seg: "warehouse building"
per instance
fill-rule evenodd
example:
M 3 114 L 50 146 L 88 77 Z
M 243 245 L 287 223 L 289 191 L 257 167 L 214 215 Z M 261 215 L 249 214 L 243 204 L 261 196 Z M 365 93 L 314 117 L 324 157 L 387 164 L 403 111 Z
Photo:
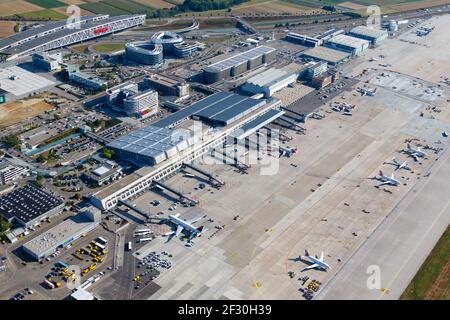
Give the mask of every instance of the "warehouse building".
M 78 70 L 72 70 L 74 71 L 69 71 L 69 79 L 85 88 L 92 89 L 97 91 L 104 90 L 107 86 L 107 81 L 101 79 L 95 76 L 90 75 L 82 72 Z
M 342 34 L 337 35 L 331 38 L 325 42 L 325 46 L 328 47 L 351 53 L 352 56 L 361 54 L 365 50 L 369 48 L 370 42 L 367 40 L 362 39 Z
M 385 30 L 371 28 L 364 26 L 358 26 L 354 28 L 348 33 L 351 36 L 355 37 L 369 41 L 371 45 L 375 45 L 388 38 L 388 32 Z
M 49 217 L 56 215 L 62 212 L 64 204 L 60 199 L 56 198 L 43 190 L 32 185 L 26 185 L 7 194 L 0 198 L 0 215 L 10 222 L 15 223 L 24 227 L 30 227 Z
M 234 77 L 263 64 L 269 63 L 275 59 L 276 55 L 276 49 L 265 46 L 260 46 L 232 56 L 224 60 L 215 63 L 208 66 L 203 69 L 203 79 L 206 84 L 210 84 L 230 77 Z
M 185 82 L 180 82 L 167 77 L 166 76 L 154 74 L 149 76 L 144 79 L 144 84 L 156 90 L 161 94 L 170 96 L 185 97 L 189 95 L 189 85 Z
M 0 185 L 4 185 L 9 184 L 18 179 L 25 176 L 29 175 L 30 170 L 28 168 L 20 166 L 15 165 L 6 160 L 2 160 L 1 162 L 0 160 Z
M 324 40 L 299 34 L 295 33 L 288 33 L 286 36 L 286 40 L 293 43 L 311 47 L 316 47 L 322 45 L 323 41 Z
M 75 216 L 64 221 L 52 228 L 24 244 L 22 249 L 34 259 L 39 261 L 49 256 L 58 250 L 58 248 L 63 248 L 80 237 L 85 235 L 97 227 L 101 220 L 101 212 L 97 208 L 89 207 Z
M 350 53 L 322 46 L 320 46 L 305 51 L 301 53 L 302 58 L 308 60 L 319 61 L 323 61 L 330 65 L 336 65 L 346 61 L 350 58 L 351 54 Z
M 85 173 L 86 178 L 92 183 L 96 186 L 100 186 L 106 184 L 115 180 L 121 175 L 122 171 L 122 167 L 118 166 L 113 166 L 105 162 L 89 172 Z
M 247 80 L 247 82 L 240 88 L 244 91 L 252 94 L 263 93 L 266 98 L 270 97 L 276 92 L 286 87 L 291 84 L 296 82 L 298 75 L 294 73 L 290 73 L 279 69 L 271 68 Z

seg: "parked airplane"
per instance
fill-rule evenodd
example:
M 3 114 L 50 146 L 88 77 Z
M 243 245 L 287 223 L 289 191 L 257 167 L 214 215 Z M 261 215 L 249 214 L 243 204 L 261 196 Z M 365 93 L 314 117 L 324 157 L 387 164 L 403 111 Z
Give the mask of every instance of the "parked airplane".
M 357 90 L 362 96 L 366 95 L 370 96 L 374 96 L 377 89 L 376 88 L 372 90 L 364 88 L 362 88 L 358 87 Z
M 300 271 L 305 271 L 310 269 L 314 269 L 316 268 L 325 271 L 331 267 L 328 264 L 324 262 L 324 255 L 322 251 L 321 254 L 320 258 L 316 256 L 311 256 L 307 250 L 305 250 L 305 256 L 300 256 L 301 260 L 310 262 L 312 264 Z
M 407 165 L 407 161 L 405 161 L 402 163 L 401 163 L 394 158 L 393 157 L 392 162 L 383 162 L 386 164 L 390 164 L 396 166 L 395 172 L 397 170 L 403 169 L 411 171 L 411 168 Z
M 196 227 L 192 224 L 198 221 L 202 218 L 201 216 L 187 221 L 180 218 L 179 217 L 180 213 L 175 215 L 169 215 L 169 219 L 168 220 L 173 223 L 177 226 L 176 230 L 174 230 L 165 234 L 166 236 L 173 235 L 176 237 L 178 237 L 180 233 L 184 230 L 188 232 L 189 234 L 189 243 L 194 238 L 198 236 L 204 231 L 204 226 Z
M 411 144 L 407 144 L 408 149 L 407 152 L 415 161 L 418 161 L 419 156 L 421 158 L 426 156 L 428 155 L 424 152 L 420 150 L 422 149 L 419 147 L 416 149 L 413 148 L 409 145 Z
M 297 151 L 297 147 L 292 148 L 288 147 L 285 148 L 285 147 L 280 146 L 279 148 L 280 153 L 280 157 L 285 156 L 290 157 L 291 155 L 295 155 Z
M 393 172 L 390 177 L 383 174 L 383 173 L 380 169 L 379 173 L 379 177 L 376 177 L 374 178 L 382 182 L 379 186 L 388 184 L 391 185 L 396 186 L 401 183 L 399 181 L 395 179 Z

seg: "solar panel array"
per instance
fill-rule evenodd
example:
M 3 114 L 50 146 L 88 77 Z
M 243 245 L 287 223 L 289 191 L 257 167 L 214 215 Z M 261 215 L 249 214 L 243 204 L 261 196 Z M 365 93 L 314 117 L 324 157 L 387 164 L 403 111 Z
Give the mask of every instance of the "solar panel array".
M 14 217 L 25 223 L 27 223 L 55 208 L 63 204 L 61 200 L 42 190 L 31 185 L 27 185 L 10 193 L 0 198 L 0 211 L 8 220 Z
M 242 53 L 238 54 L 226 59 L 210 65 L 205 68 L 205 70 L 212 71 L 223 71 L 228 69 L 242 64 L 248 61 L 259 57 L 265 54 L 271 53 L 276 50 L 270 47 L 264 46 L 260 46 L 255 48 L 254 48 Z

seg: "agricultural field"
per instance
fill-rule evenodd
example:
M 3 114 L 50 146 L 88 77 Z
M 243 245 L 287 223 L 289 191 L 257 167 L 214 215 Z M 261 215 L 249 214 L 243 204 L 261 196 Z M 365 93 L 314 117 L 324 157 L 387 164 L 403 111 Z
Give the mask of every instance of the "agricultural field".
M 166 8 L 170 8 L 175 6 L 177 4 L 172 3 L 168 1 L 160 0 L 133 0 L 136 2 L 154 9 Z M 182 3 L 184 1 L 179 1 L 179 3 Z
M 15 33 L 14 31 L 14 27 L 16 23 L 17 22 L 9 21 L 0 21 L 0 38 L 8 37 L 9 36 Z
M 80 4 L 80 8 L 84 9 L 93 13 L 100 14 L 110 14 L 111 16 L 150 12 L 153 10 L 151 7 L 132 1 L 122 0 L 109 0 L 107 1 L 103 1 L 95 2 Z
M 260 0 L 253 0 L 235 7 L 232 12 L 236 14 L 243 15 L 281 15 L 285 14 L 292 15 L 300 15 L 306 12 L 322 10 L 314 8 L 309 7 L 301 4 L 297 4 L 295 1 L 277 0 L 270 0 L 266 1 Z
M 0 0 L 0 16 L 4 17 L 20 13 L 39 10 L 42 8 L 40 7 L 22 0 L 18 1 L 4 1 Z
M 40 20 L 38 21 L 45 20 L 59 20 L 67 18 L 67 15 L 63 14 L 63 13 L 48 9 L 34 11 L 17 14 L 16 15 L 16 16 L 24 20 Z
M 25 0 L 28 2 L 36 5 L 42 8 L 44 8 L 48 9 L 66 6 L 67 5 L 63 2 L 56 0 Z
M 212 18 L 208 19 L 200 19 L 199 22 L 199 28 L 202 29 L 207 29 L 226 28 L 231 28 L 235 27 L 236 23 L 237 22 L 233 19 L 227 18 Z

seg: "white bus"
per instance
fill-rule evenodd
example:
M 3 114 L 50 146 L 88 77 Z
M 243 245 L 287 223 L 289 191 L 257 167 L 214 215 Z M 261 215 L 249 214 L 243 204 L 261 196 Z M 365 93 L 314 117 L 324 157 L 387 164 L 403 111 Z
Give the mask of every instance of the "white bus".
M 144 236 L 152 234 L 152 231 L 141 231 L 143 232 L 135 233 L 135 237 L 142 236 Z
M 95 240 L 98 240 L 96 241 L 102 244 L 102 245 L 106 245 L 108 241 L 102 237 L 99 237 Z
M 95 246 L 101 250 L 102 251 L 103 251 L 107 248 L 105 246 L 97 242 L 94 242 Z
M 151 237 L 147 237 L 149 238 L 143 238 L 139 239 L 139 243 L 148 242 L 154 239 Z
M 128 242 L 126 245 L 126 251 L 131 251 L 132 249 L 132 242 Z

